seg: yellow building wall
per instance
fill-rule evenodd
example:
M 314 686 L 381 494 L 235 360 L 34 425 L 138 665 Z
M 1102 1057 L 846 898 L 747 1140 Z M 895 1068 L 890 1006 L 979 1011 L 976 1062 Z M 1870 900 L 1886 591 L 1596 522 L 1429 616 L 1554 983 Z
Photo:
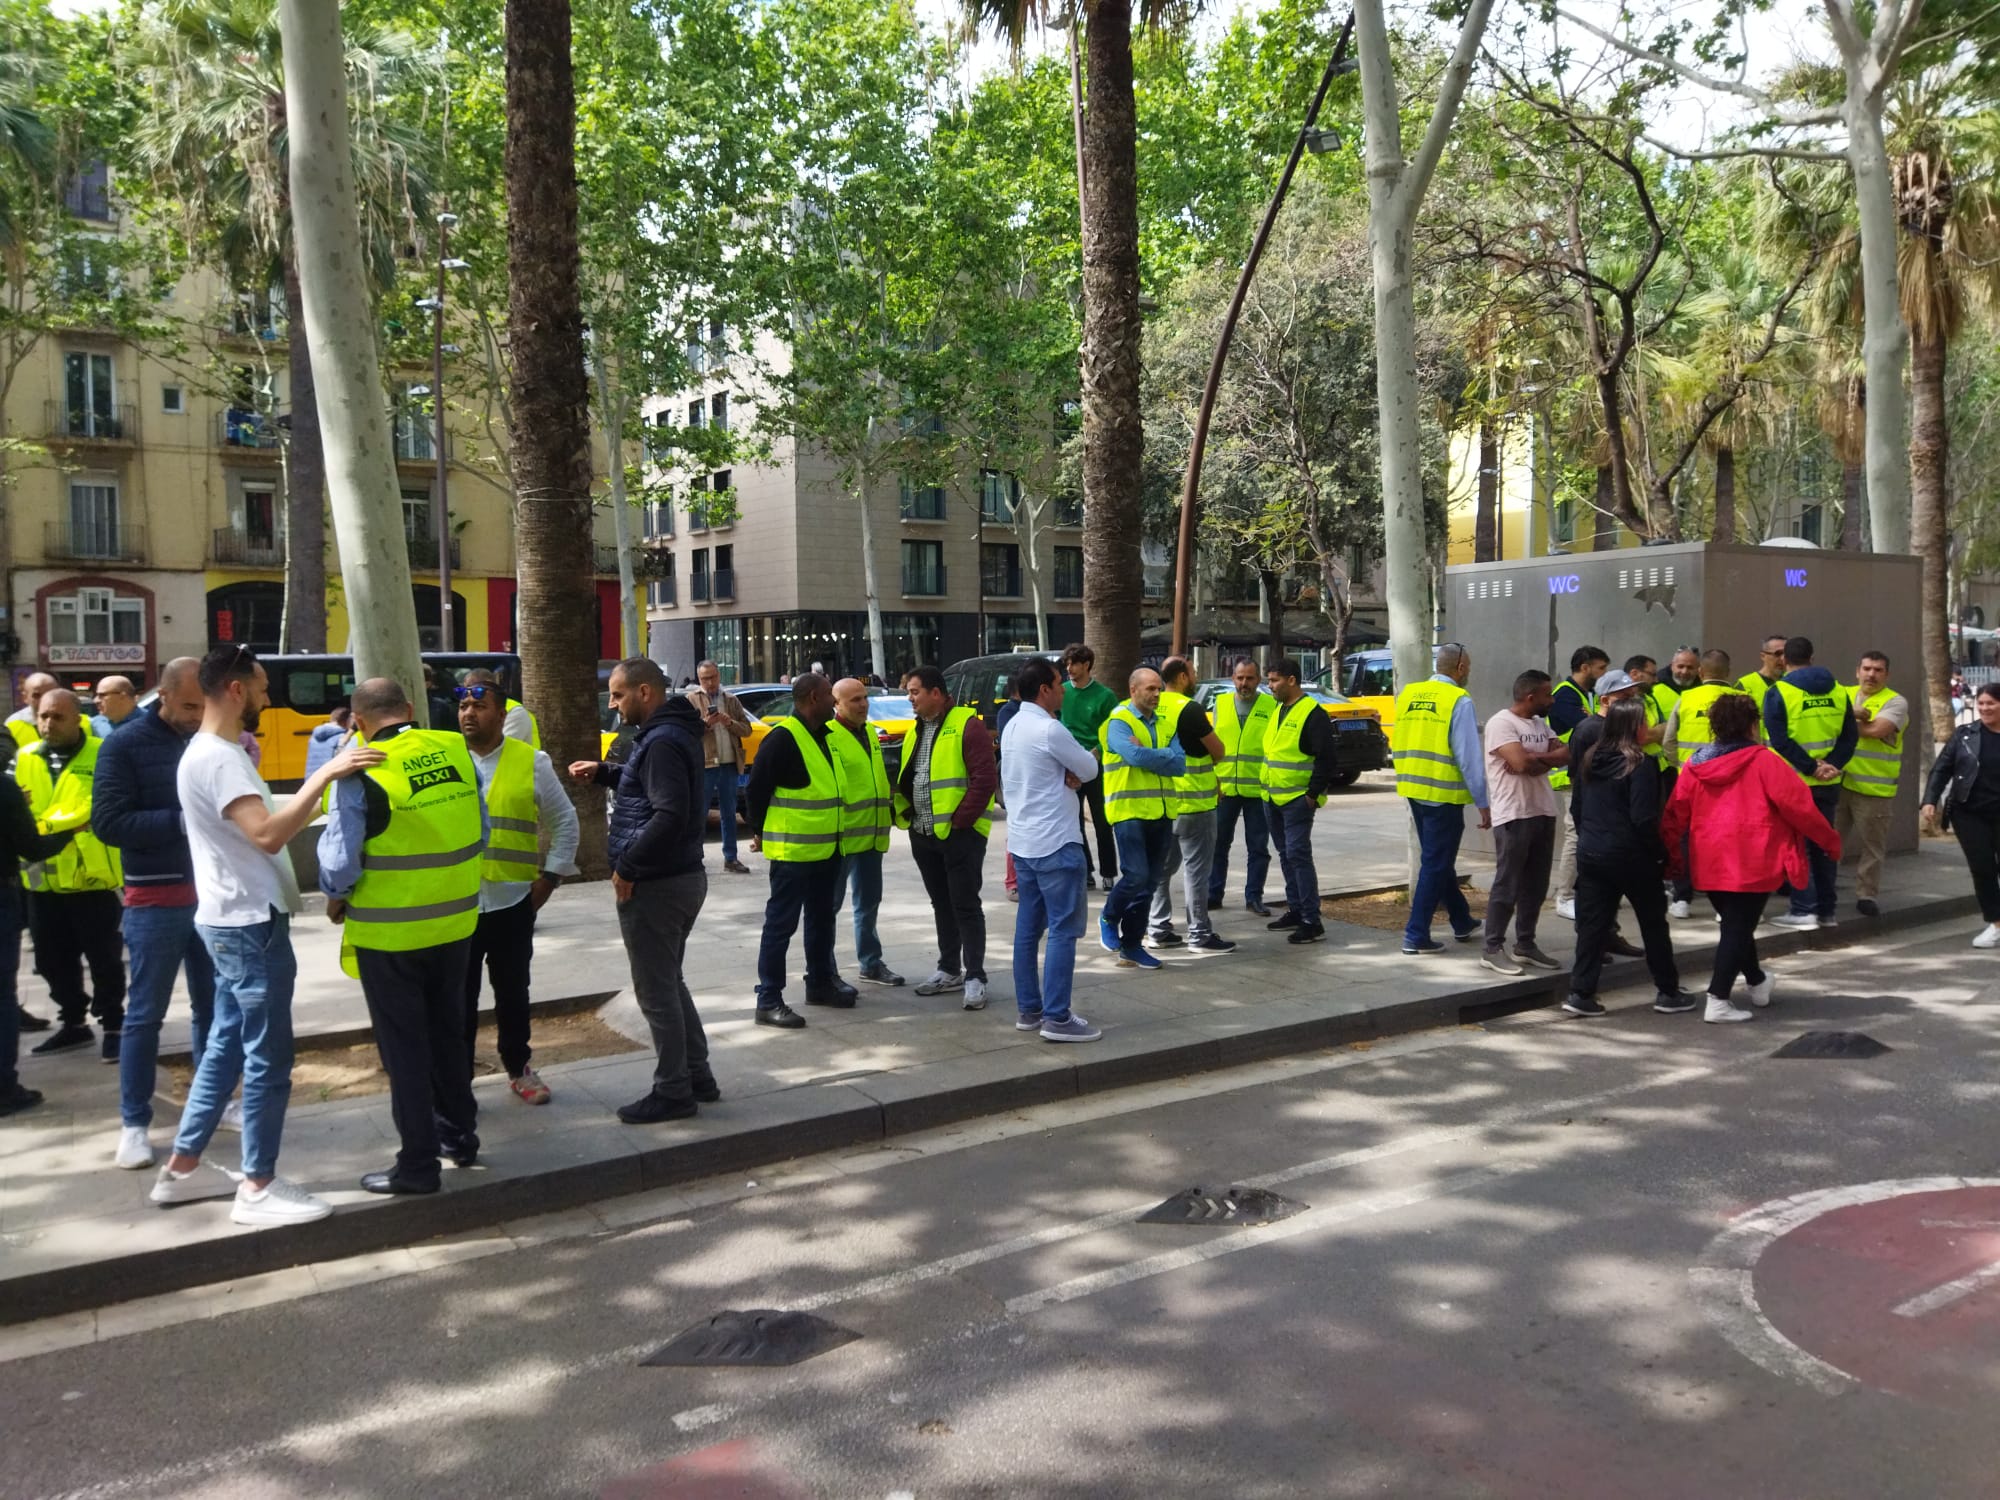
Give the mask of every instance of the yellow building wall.
M 1587 506 L 1576 507 L 1570 539 L 1551 542 L 1551 513 L 1542 472 L 1550 464 L 1546 454 L 1537 466 L 1533 425 L 1527 419 L 1518 419 L 1503 425 L 1500 449 L 1500 483 L 1496 502 L 1499 522 L 1499 561 L 1549 555 L 1557 546 L 1568 553 L 1593 549 L 1597 513 Z M 1448 435 L 1447 469 L 1448 563 L 1453 565 L 1475 561 L 1479 463 L 1479 433 L 1475 426 Z M 1640 546 L 1642 539 L 1622 525 L 1615 528 L 1616 546 L 1621 549 Z

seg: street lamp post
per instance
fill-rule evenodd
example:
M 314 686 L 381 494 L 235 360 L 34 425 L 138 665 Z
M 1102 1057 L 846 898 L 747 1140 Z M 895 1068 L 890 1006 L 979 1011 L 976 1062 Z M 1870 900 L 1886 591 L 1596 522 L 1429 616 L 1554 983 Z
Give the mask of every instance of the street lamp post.
M 440 647 L 447 652 L 456 649 L 455 641 L 447 486 L 448 469 L 443 391 L 444 327 L 447 271 L 466 269 L 469 263 L 448 256 L 449 230 L 459 222 L 455 213 L 438 213 L 439 255 L 435 297 L 419 300 L 418 308 L 428 305 L 433 317 L 433 364 L 430 396 L 433 404 L 433 439 L 435 466 L 433 521 L 438 547 Z
M 1317 117 L 1334 78 L 1357 67 L 1346 59 L 1355 21 L 1350 11 L 1249 252 L 1220 331 L 1198 411 L 1185 473 L 1180 509 L 1172 632 L 1172 653 L 1186 655 L 1194 540 L 1198 514 L 1198 490 L 1207 434 L 1233 334 L 1257 268 L 1302 155 L 1309 150 L 1317 154 L 1339 148 L 1337 133 L 1316 128 Z

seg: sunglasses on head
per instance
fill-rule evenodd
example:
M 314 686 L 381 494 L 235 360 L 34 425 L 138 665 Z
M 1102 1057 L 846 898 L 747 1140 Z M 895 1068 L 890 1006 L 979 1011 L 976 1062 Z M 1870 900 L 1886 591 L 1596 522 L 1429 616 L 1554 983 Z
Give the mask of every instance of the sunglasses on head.
M 452 689 L 455 699 L 462 701 L 468 699 L 482 701 L 491 696 L 499 696 L 499 688 L 488 684 L 457 685 Z

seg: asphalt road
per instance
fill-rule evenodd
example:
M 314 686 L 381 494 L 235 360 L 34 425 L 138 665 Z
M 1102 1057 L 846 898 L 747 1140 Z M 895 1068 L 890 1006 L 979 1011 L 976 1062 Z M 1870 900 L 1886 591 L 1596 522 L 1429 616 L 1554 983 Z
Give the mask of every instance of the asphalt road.
M 1718 1027 L 1629 1007 L 1595 1023 L 1542 1014 L 1111 1094 L 699 1187 L 679 1200 L 612 1201 L 545 1244 L 0 1365 L 1 1495 L 121 1496 L 966 1496 L 1992 1496 L 2000 1468 L 2000 1189 L 1961 1188 L 1957 1178 L 1996 1179 L 2000 972 L 1956 927 L 1782 962 L 1778 1005 L 1748 1026 Z M 791 1369 L 640 1368 L 642 1354 L 717 1310 L 750 1306 L 811 1310 L 863 1337 Z M 1178 1189 L 1251 1181 L 1308 1205 L 1294 1217 L 1256 1229 L 1134 1224 L 1136 1213 Z M 1870 1061 L 1775 1060 L 1768 1053 L 1801 1031 L 1859 1029 L 1895 1049 Z M 1768 1220 L 1737 1220 L 1758 1205 L 1829 1189 L 1834 1195 Z M 1923 1191 L 1856 1189 L 1907 1178 Z

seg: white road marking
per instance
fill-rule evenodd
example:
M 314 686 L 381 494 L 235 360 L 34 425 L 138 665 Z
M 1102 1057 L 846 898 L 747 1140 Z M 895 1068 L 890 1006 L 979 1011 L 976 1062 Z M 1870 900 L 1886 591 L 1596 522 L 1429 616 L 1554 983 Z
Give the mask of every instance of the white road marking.
M 1484 1168 L 1447 1177 L 1425 1186 L 1370 1196 L 1316 1210 L 1310 1210 L 1283 1221 L 1117 1266 L 1010 1299 L 1005 1306 L 1009 1316 L 1021 1316 L 1127 1284 L 1297 1236 L 1385 1214 L 1508 1176 L 1509 1168 Z
M 1917 1318 L 1946 1307 L 1976 1293 L 2000 1278 L 2000 1261 L 1996 1261 L 1902 1303 L 1893 1309 L 1894 1314 L 1907 1318 Z
M 721 1404 L 710 1404 L 688 1409 L 674 1414 L 671 1420 L 677 1430 L 683 1432 L 695 1430 L 720 1422 L 731 1414 L 731 1408 Z

